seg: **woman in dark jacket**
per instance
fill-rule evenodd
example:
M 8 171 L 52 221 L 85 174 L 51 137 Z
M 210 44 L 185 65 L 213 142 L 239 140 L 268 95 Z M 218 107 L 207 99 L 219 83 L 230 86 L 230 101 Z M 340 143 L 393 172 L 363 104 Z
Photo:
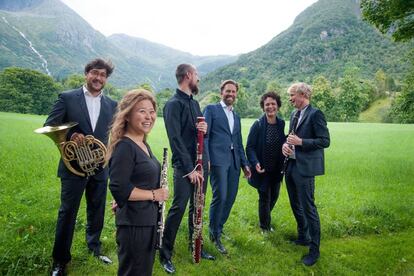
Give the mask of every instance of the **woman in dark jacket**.
M 156 246 L 158 210 L 159 202 L 165 201 L 168 197 L 168 190 L 159 187 L 160 179 L 160 166 L 145 139 L 154 125 L 156 117 L 156 105 L 154 97 L 150 92 L 142 89 L 129 91 L 120 102 L 110 133 L 110 142 L 108 150 L 110 181 L 109 187 L 117 205 L 115 211 L 117 231 L 116 240 L 118 247 L 118 256 L 119 262 L 118 275 L 152 275 Z
M 273 231 L 271 224 L 271 212 L 275 205 L 278 198 L 281 182 L 283 177 L 281 173 L 284 157 L 282 153 L 282 146 L 286 139 L 284 132 L 285 122 L 276 116 L 281 105 L 280 96 L 274 92 L 267 92 L 261 98 L 260 105 L 265 113 L 262 117 L 255 121 L 250 130 L 247 142 L 246 151 L 247 157 L 251 166 L 252 176 L 249 180 L 249 183 L 258 190 L 259 198 L 259 213 L 260 227 L 263 232 L 268 231 Z

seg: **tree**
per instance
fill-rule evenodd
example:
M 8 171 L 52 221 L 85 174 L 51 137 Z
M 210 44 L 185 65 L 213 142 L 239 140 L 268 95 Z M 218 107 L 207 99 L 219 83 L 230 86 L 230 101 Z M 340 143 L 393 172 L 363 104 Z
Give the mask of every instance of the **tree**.
M 364 19 L 366 20 L 375 26 L 383 33 L 391 33 L 395 41 L 410 41 L 414 36 L 414 0 L 362 0 L 361 7 Z M 408 123 L 414 123 L 414 89 L 412 88 L 414 84 L 414 51 L 412 50 L 410 58 L 412 62 L 411 68 L 409 71 L 403 84 L 403 89 L 401 93 L 392 104 L 389 115 L 393 122 Z
M 34 70 L 14 67 L 4 69 L 6 70 L 0 73 L 0 111 L 23 113 L 46 114 L 49 112 L 52 105 L 57 98 L 58 92 L 62 90 L 62 86 L 56 82 L 49 76 Z
M 414 35 L 414 1 L 410 0 L 362 0 L 361 3 L 363 18 L 372 24 L 383 33 L 391 33 L 393 38 L 397 41 L 406 41 L 411 39 Z
M 333 108 L 335 105 L 335 98 L 333 94 L 333 90 L 328 80 L 323 76 L 318 76 L 314 81 L 312 85 L 313 89 L 312 98 L 312 105 L 323 111 L 325 115 L 327 120 L 330 121 L 335 120 L 337 116 L 333 113 Z
M 357 121 L 359 114 L 367 104 L 369 97 L 361 87 L 361 84 L 358 80 L 358 75 L 357 77 L 358 70 L 355 68 L 346 68 L 344 77 L 340 80 L 339 85 L 340 91 L 338 97 L 337 103 L 335 105 L 335 111 L 338 115 L 340 121 Z
M 64 80 L 63 81 L 63 86 L 64 90 L 69 90 L 76 89 L 82 86 L 85 82 L 85 76 L 84 76 L 80 74 L 73 74 L 69 76 Z

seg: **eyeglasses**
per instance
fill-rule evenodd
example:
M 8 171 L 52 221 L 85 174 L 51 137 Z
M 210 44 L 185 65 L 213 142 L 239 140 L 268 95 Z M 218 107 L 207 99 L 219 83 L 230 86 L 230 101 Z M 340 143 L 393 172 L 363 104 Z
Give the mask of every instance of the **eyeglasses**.
M 107 74 L 105 69 L 105 71 L 100 71 L 96 69 L 93 69 L 89 71 L 89 75 L 90 74 L 95 77 L 99 77 L 98 76 L 102 78 L 107 78 Z

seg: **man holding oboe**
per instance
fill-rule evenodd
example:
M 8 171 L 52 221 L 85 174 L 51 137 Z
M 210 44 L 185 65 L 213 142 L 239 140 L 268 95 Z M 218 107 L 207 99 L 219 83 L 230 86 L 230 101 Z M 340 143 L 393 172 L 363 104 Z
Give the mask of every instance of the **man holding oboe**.
M 197 158 L 197 131 L 207 132 L 207 124 L 204 122 L 197 123 L 197 118 L 202 116 L 199 104 L 193 97 L 199 92 L 198 84 L 199 80 L 197 70 L 193 65 L 187 64 L 179 64 L 176 70 L 176 77 L 179 87 L 176 91 L 175 95 L 165 104 L 163 112 L 165 125 L 172 153 L 172 164 L 174 171 L 174 195 L 172 205 L 168 213 L 165 224 L 162 246 L 160 250 L 160 261 L 162 266 L 167 273 L 175 273 L 175 268 L 171 260 L 176 235 L 186 208 L 188 202 L 190 199 L 189 216 L 189 230 L 190 248 L 192 248 L 191 241 L 194 229 L 193 220 L 194 206 L 193 197 L 195 184 L 202 182 L 204 193 L 206 189 L 207 169 L 207 160 L 204 160 L 204 175 L 200 174 L 195 168 L 195 162 Z M 205 259 L 214 260 L 214 256 L 202 251 L 201 257 Z
M 305 265 L 310 266 L 316 263 L 320 254 L 319 250 L 320 242 L 320 220 L 314 200 L 315 176 L 324 174 L 324 149 L 330 146 L 330 135 L 324 115 L 320 110 L 315 108 L 310 105 L 310 101 L 312 90 L 310 86 L 304 83 L 295 83 L 288 88 L 288 93 L 291 104 L 297 109 L 291 114 L 289 133 L 286 143 L 282 146 L 282 151 L 285 156 L 289 156 L 287 163 L 286 174 L 285 178 L 291 207 L 297 222 L 298 238 L 295 242 L 298 245 L 309 246 L 309 253 L 303 257 L 302 261 Z

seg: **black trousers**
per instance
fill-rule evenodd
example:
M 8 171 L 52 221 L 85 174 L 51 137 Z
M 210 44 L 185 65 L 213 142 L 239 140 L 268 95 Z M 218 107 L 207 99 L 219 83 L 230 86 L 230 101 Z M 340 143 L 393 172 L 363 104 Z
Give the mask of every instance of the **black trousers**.
M 312 251 L 319 252 L 320 240 L 320 222 L 319 217 L 315 203 L 314 198 L 315 180 L 314 176 L 310 177 L 302 176 L 297 168 L 295 160 L 289 160 L 286 173 L 286 183 L 291 207 L 297 223 L 298 235 L 298 239 L 303 240 L 311 240 L 310 249 Z
M 269 172 L 269 173 L 265 172 L 265 174 L 263 178 L 263 182 L 258 190 L 259 197 L 258 208 L 260 227 L 265 230 L 270 230 L 271 226 L 271 213 L 277 201 L 279 194 L 281 184 L 280 179 L 280 171 Z
M 86 241 L 89 250 L 95 254 L 100 254 L 101 245 L 100 236 L 103 228 L 106 196 L 107 188 L 107 180 L 96 180 L 92 178 L 67 179 L 61 178 L 61 203 L 58 214 L 53 252 L 53 261 L 65 264 L 71 260 L 71 256 L 70 251 L 75 227 L 76 219 L 82 196 L 85 190 L 87 209 Z
M 118 258 L 119 262 L 118 273 L 119 276 L 152 275 L 153 266 L 156 250 L 155 248 L 156 244 L 157 230 L 156 226 L 117 226 L 116 239 L 118 247 Z
M 187 206 L 188 201 L 190 201 L 188 220 L 189 234 L 189 241 L 191 241 L 194 228 L 193 225 L 194 203 L 194 188 L 195 184 L 190 183 L 188 177 L 183 178 L 184 173 L 181 169 L 174 168 L 174 192 L 173 201 L 165 222 L 164 234 L 163 238 L 162 247 L 160 250 L 160 257 L 164 259 L 171 259 L 174 245 L 177 233 Z M 206 166 L 204 168 L 204 176 L 203 191 L 206 192 L 206 186 L 208 174 Z

